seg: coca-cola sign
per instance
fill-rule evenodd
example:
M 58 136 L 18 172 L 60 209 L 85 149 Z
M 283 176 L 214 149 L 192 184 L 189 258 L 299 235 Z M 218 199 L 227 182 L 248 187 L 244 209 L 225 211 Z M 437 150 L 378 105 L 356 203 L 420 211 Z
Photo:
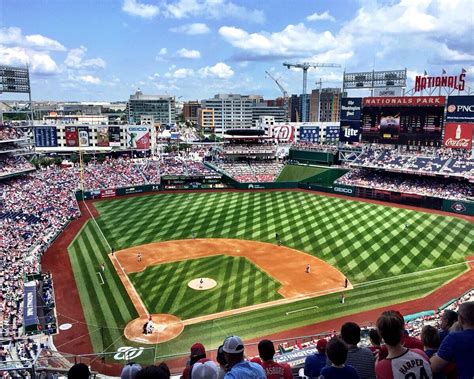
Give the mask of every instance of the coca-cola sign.
M 445 124 L 444 146 L 448 148 L 454 148 L 471 149 L 472 143 L 472 139 L 473 123 L 452 123 L 449 122 Z

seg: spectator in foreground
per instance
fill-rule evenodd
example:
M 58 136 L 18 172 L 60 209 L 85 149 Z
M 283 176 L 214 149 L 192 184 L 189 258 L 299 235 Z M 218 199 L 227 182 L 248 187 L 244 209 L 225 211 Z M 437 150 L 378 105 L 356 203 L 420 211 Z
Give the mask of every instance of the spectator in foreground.
M 275 350 L 273 342 L 269 340 L 263 340 L 259 342 L 258 347 L 259 355 L 262 361 L 262 366 L 265 372 L 267 379 L 292 379 L 293 377 L 291 369 L 289 365 L 285 363 L 274 362 L 273 359 L 275 352 Z
M 378 319 L 376 323 L 379 333 L 385 343 L 388 353 L 386 359 L 381 360 L 377 360 L 375 368 L 376 375 L 378 379 L 389 379 L 422 378 L 431 379 L 433 378 L 428 356 L 422 350 L 416 349 L 410 349 L 402 345 L 402 337 L 404 334 L 404 322 L 397 311 L 385 311 Z
M 374 367 L 375 359 L 371 349 L 364 347 L 362 348 L 357 346 L 360 341 L 360 336 L 361 330 L 357 323 L 348 322 L 341 326 L 341 337 L 348 346 L 348 353 L 346 363 L 354 368 L 357 372 L 361 379 L 375 379 L 375 374 Z
M 89 369 L 88 366 L 83 363 L 78 363 L 74 365 L 69 369 L 67 376 L 68 379 L 88 379 L 91 374 Z
M 136 374 L 143 368 L 138 364 L 131 362 L 124 366 L 121 373 L 121 379 L 134 379 L 136 378 Z
M 424 325 L 421 331 L 421 340 L 424 346 L 424 350 L 429 359 L 437 352 L 440 344 L 440 338 L 438 332 L 436 328 L 430 325 Z M 434 373 L 433 376 L 434 379 L 446 379 L 446 375 L 443 373 Z
M 436 355 L 432 357 L 431 361 L 433 372 L 441 372 L 451 361 L 456 364 L 459 379 L 470 379 L 474 378 L 474 301 L 462 303 L 459 307 L 458 314 L 459 322 L 463 329 L 462 331 L 449 333 L 444 339 Z
M 344 365 L 346 361 L 348 352 L 348 348 L 344 341 L 338 337 L 334 337 L 328 342 L 326 350 L 327 356 L 332 365 L 324 367 L 321 371 L 320 379 L 360 379 L 360 378 L 357 372 L 353 367 Z
M 192 369 L 191 376 L 194 379 L 217 379 L 218 375 L 218 367 L 214 362 L 207 358 L 203 358 L 194 364 Z
M 242 340 L 237 336 L 230 336 L 224 341 L 223 348 L 224 353 L 228 368 L 228 370 L 224 378 L 227 379 L 266 379 L 265 373 L 262 367 L 256 363 L 250 362 L 244 360 L 244 346 Z
M 439 347 L 440 343 L 440 337 L 437 330 L 433 326 L 429 325 L 424 325 L 421 331 L 421 340 L 424 346 L 424 350 L 427 356 L 430 358 L 436 353 Z
M 154 365 L 146 367 L 139 371 L 136 375 L 136 379 L 169 379 L 170 377 L 170 372 L 168 366 L 163 363 L 158 366 Z
M 305 376 L 312 378 L 318 378 L 320 374 L 322 368 L 326 366 L 327 362 L 326 352 L 327 340 L 323 338 L 323 339 L 318 340 L 316 345 L 317 353 L 307 356 L 305 360 L 304 371 Z
M 373 328 L 369 330 L 369 339 L 371 343 L 371 346 L 368 347 L 374 354 L 378 352 L 380 350 L 381 346 L 381 341 L 380 336 L 378 333 L 377 329 Z
M 190 377 L 190 373 L 194 364 L 195 363 L 201 359 L 206 358 L 206 352 L 204 346 L 200 343 L 196 343 L 192 345 L 191 349 L 190 358 L 184 370 L 182 375 L 182 379 L 189 379 Z
M 446 309 L 443 313 L 442 317 L 441 318 L 439 334 L 440 339 L 440 343 L 442 342 L 445 337 L 449 334 L 449 330 L 453 325 L 454 323 L 458 321 L 458 313 L 452 310 Z
M 216 359 L 219 365 L 218 379 L 223 379 L 225 375 L 226 371 L 226 366 L 227 362 L 226 362 L 223 350 L 223 345 L 222 345 L 218 347 Z
M 405 324 L 404 319 L 401 313 L 397 311 L 391 311 L 398 317 L 399 317 L 403 326 L 403 332 L 402 336 L 401 343 L 404 347 L 412 349 L 417 349 L 423 351 L 423 344 L 420 339 L 415 337 L 409 336 L 408 332 L 405 329 Z M 379 351 L 379 360 L 387 358 L 388 353 L 387 346 L 382 345 Z

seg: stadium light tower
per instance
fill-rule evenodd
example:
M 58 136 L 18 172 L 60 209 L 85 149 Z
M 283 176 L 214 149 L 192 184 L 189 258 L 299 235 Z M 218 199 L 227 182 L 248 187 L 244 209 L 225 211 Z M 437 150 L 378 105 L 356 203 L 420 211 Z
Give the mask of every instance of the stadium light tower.
M 285 62 L 282 64 L 289 69 L 293 67 L 295 68 L 299 68 L 303 70 L 303 85 L 302 98 L 303 96 L 302 103 L 302 121 L 308 121 L 305 120 L 307 112 L 306 109 L 307 103 L 306 105 L 307 85 L 307 72 L 309 68 L 330 67 L 342 67 L 338 64 L 332 63 L 312 63 L 308 62 L 298 63 L 291 63 Z

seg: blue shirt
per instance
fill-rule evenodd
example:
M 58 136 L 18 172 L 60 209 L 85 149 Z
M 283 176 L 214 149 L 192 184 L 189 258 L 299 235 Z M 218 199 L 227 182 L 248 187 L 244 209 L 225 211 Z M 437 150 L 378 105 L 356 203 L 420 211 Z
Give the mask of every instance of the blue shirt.
M 458 375 L 459 379 L 470 379 L 474 378 L 474 328 L 462 331 L 449 333 L 444 339 L 438 351 L 438 356 L 443 359 L 450 362 L 455 362 L 457 367 Z
M 228 371 L 223 379 L 266 379 L 266 375 L 263 369 L 259 364 L 242 360 L 242 361 L 234 365 L 229 372 Z
M 319 376 L 322 368 L 326 366 L 327 360 L 327 358 L 325 354 L 315 353 L 317 354 L 313 354 L 306 357 L 304 367 L 304 374 L 310 378 L 314 378 Z
M 360 378 L 356 370 L 351 366 L 345 366 L 341 368 L 339 368 L 332 366 L 328 366 L 330 367 L 326 367 L 321 370 L 321 379 L 360 379 Z

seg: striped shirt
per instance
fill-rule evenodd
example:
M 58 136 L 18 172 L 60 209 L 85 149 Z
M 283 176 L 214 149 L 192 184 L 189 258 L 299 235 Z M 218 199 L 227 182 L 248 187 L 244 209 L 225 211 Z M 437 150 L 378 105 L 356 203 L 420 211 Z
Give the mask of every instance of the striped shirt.
M 347 359 L 345 364 L 350 365 L 356 370 L 361 379 L 375 379 L 375 358 L 371 350 L 367 348 L 355 347 L 350 347 L 348 351 Z

